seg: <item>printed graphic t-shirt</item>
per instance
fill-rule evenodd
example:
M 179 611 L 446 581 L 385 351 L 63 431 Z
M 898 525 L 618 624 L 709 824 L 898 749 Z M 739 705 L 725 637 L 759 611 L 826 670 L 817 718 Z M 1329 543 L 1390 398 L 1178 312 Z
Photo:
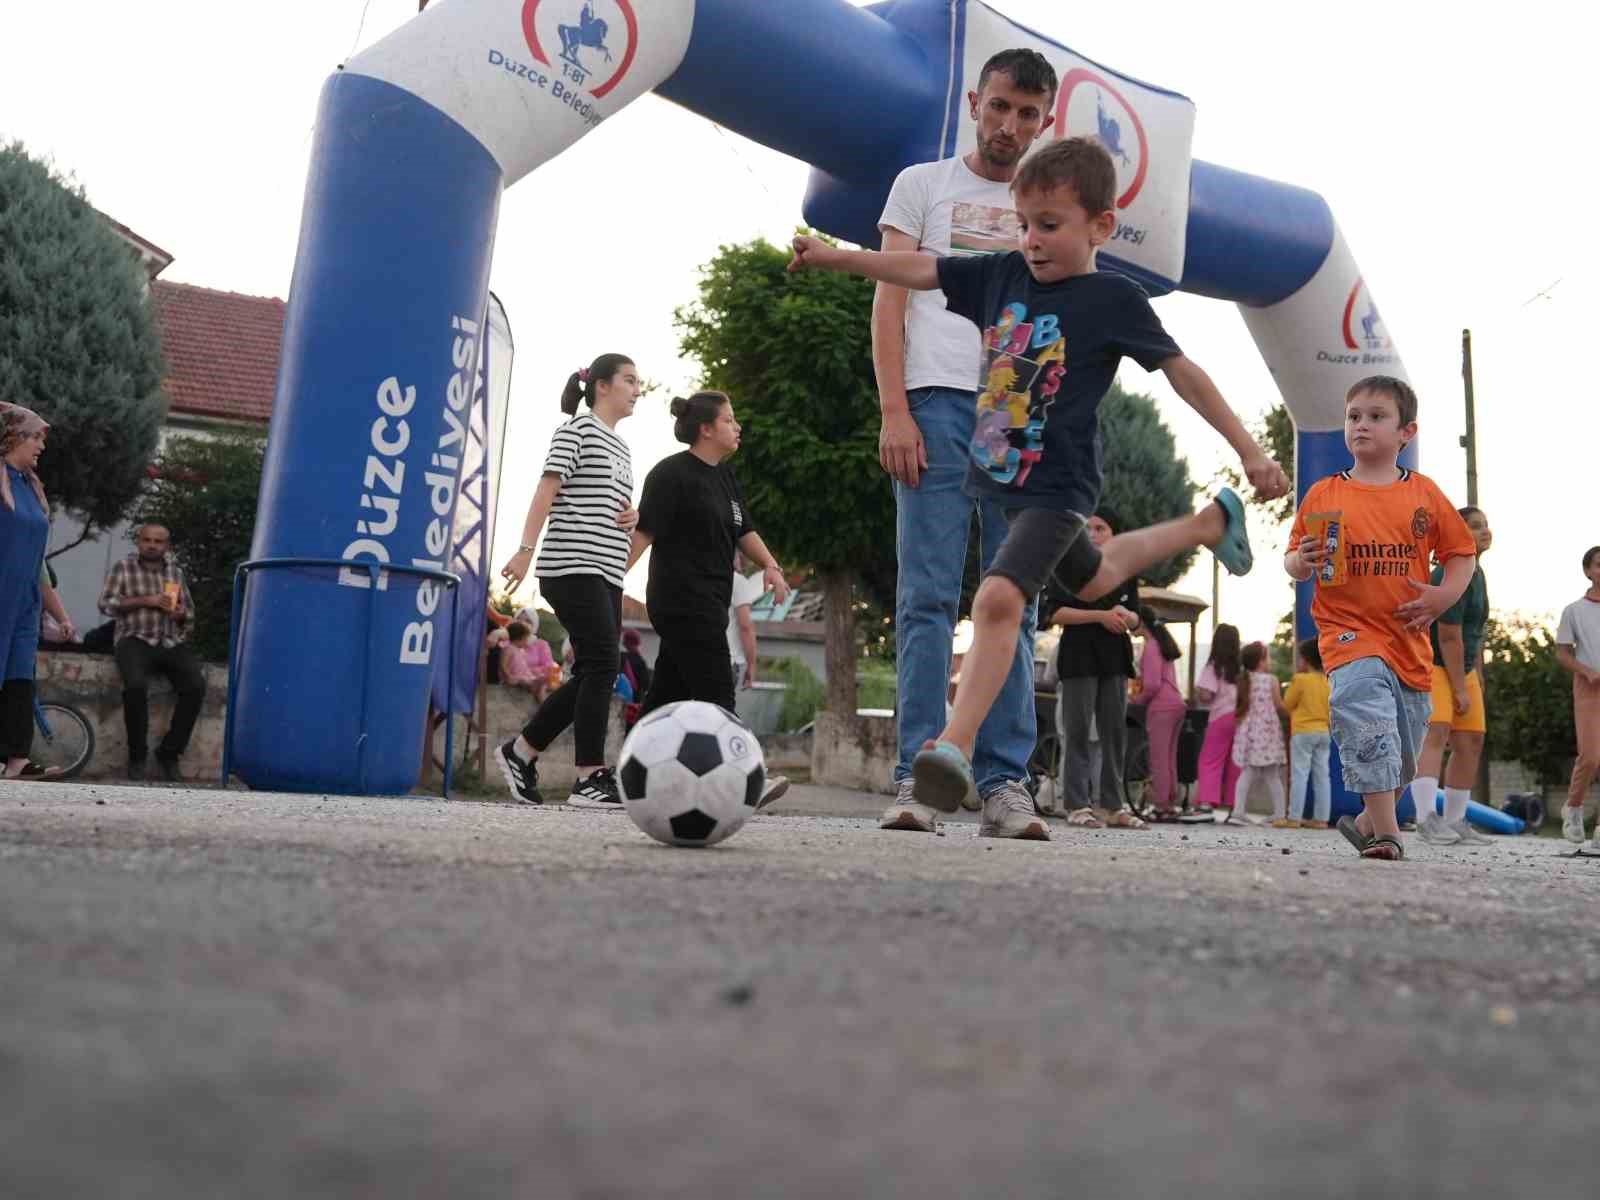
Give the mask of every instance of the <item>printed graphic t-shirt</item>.
M 1402 604 L 1418 595 L 1406 580 L 1428 583 L 1431 562 L 1476 555 L 1476 544 L 1465 522 L 1431 478 L 1403 469 L 1398 481 L 1385 485 L 1362 484 L 1344 472 L 1318 481 L 1308 490 L 1294 521 L 1290 544 L 1295 546 L 1309 533 L 1324 538 L 1334 553 L 1317 575 L 1311 613 L 1319 632 L 1319 646 L 1326 671 L 1365 657 L 1381 657 L 1409 689 L 1429 691 L 1432 685 L 1432 655 L 1427 631 L 1408 631 L 1395 614 Z
M 977 422 L 969 454 L 966 490 L 976 496 L 997 496 L 1010 507 L 1038 507 L 1092 514 L 1102 487 L 1102 452 L 1097 410 L 1124 355 L 1150 371 L 1182 352 L 1162 326 L 1141 287 L 1122 276 L 1094 271 L 1045 285 L 1034 281 L 1020 252 L 969 258 L 944 258 L 938 262 L 939 278 L 950 308 L 983 327 L 983 375 L 977 402 Z
M 562 479 L 539 549 L 535 570 L 536 577 L 560 577 L 585 574 L 600 575 L 611 585 L 621 589 L 631 535 L 616 525 L 616 516 L 631 505 L 633 480 L 629 447 L 610 427 L 586 411 L 554 430 L 543 472 Z
M 703 622 L 714 637 L 725 629 L 731 600 L 734 554 L 738 540 L 753 529 L 735 475 L 724 463 L 713 467 L 686 450 L 662 460 L 647 474 L 639 505 L 639 528 L 652 538 L 646 601 L 650 616 Z
M 921 251 L 942 257 L 1012 251 L 1017 247 L 1017 221 L 1008 184 L 981 178 L 958 157 L 906 167 L 894 182 L 879 221 L 879 231 L 896 230 L 913 238 Z M 971 392 L 978 389 L 981 357 L 978 327 L 973 321 L 948 310 L 942 291 L 912 291 L 908 299 L 905 336 L 905 388 L 946 387 Z

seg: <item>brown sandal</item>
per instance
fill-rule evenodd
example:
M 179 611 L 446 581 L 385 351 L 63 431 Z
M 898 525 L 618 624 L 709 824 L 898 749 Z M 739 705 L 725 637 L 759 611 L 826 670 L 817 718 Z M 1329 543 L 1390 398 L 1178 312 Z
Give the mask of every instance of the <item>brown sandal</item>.
M 1398 839 L 1388 835 L 1377 835 L 1361 853 L 1362 858 L 1391 861 L 1399 861 L 1404 859 L 1404 848 Z

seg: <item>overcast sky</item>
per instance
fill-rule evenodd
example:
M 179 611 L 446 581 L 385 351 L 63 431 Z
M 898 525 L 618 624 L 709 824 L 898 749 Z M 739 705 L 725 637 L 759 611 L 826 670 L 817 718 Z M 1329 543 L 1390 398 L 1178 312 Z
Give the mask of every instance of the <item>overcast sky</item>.
M 1422 398 L 1422 468 L 1465 503 L 1459 333 L 1474 329 L 1480 497 L 1498 537 L 1486 564 L 1494 607 L 1549 614 L 1581 591 L 1580 553 L 1600 539 L 1594 463 L 1600 426 L 1594 381 L 1567 360 L 1587 343 L 1600 298 L 1600 241 L 1594 229 L 1587 49 L 1565 5 L 1474 6 L 1243 3 L 1068 6 L 1052 0 L 997 0 L 992 7 L 1110 67 L 1188 95 L 1196 103 L 1195 157 L 1314 189 L 1330 201 Z M 94 204 L 176 256 L 163 278 L 252 294 L 287 296 L 318 88 L 338 63 L 413 16 L 416 0 L 287 0 L 269 7 L 180 0 L 80 0 L 76 3 L 6 3 L 0 34 L 0 137 L 19 140 L 82 182 Z M 503 199 L 492 286 L 507 308 L 518 345 L 496 564 L 515 543 L 568 373 L 601 351 L 623 350 L 670 390 L 691 385 L 696 367 L 678 357 L 671 310 L 695 297 L 695 270 L 723 244 L 761 236 L 782 241 L 798 221 L 807 168 L 649 95 L 509 191 Z M 1249 421 L 1279 398 L 1235 309 L 1218 302 L 1176 295 L 1156 302 L 1164 323 Z M 1264 639 L 1292 598 L 1267 538 L 1254 575 L 1222 583 L 1222 616 Z M 1125 365 L 1122 383 L 1156 395 L 1197 480 L 1209 479 L 1222 458 L 1221 442 L 1155 377 Z M 634 448 L 636 479 L 675 446 L 663 408 L 668 390 L 621 428 Z M 1210 597 L 1209 557 L 1179 586 Z

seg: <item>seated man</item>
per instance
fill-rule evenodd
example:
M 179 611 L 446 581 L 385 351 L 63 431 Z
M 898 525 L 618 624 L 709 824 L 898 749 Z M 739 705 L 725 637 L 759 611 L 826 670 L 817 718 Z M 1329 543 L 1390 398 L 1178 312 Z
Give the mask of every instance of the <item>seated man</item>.
M 156 751 L 157 764 L 165 781 L 182 782 L 178 762 L 188 743 L 199 714 L 206 687 L 203 671 L 185 641 L 195 608 L 181 570 L 170 557 L 170 532 L 162 526 L 150 522 L 134 530 L 136 552 L 116 563 L 109 572 L 99 602 L 99 611 L 115 619 L 114 651 L 123 683 L 123 707 L 128 746 L 128 779 L 141 782 L 146 776 L 148 717 L 148 680 L 151 674 L 166 675 L 177 693 L 177 704 L 169 729 Z

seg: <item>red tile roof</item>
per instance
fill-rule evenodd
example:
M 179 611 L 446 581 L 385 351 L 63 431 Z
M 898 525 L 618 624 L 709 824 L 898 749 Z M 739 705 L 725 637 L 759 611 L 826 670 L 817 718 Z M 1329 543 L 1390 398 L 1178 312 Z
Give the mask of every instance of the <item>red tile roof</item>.
M 277 298 L 250 296 L 154 279 L 150 285 L 168 369 L 164 385 L 174 413 L 266 423 L 270 417 L 281 348 L 285 303 Z

